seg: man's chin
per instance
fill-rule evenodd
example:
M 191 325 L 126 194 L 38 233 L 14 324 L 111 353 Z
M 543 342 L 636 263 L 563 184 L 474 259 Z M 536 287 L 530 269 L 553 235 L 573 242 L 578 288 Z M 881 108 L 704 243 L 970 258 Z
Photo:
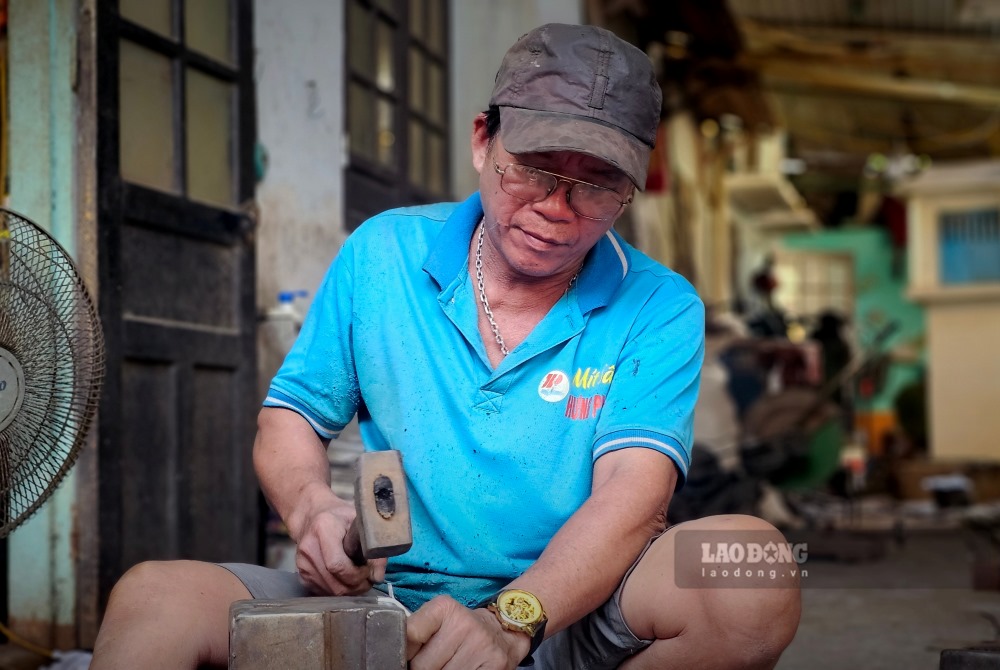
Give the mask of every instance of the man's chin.
M 560 273 L 563 268 L 551 262 L 541 263 L 536 261 L 532 262 L 512 263 L 511 268 L 516 274 L 522 277 L 527 281 L 542 281 Z

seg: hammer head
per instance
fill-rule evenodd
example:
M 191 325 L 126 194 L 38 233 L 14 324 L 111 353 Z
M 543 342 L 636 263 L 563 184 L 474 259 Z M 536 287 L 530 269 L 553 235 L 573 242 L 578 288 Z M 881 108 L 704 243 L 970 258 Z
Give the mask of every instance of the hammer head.
M 354 494 L 357 515 L 356 524 L 358 528 L 362 554 L 367 559 L 388 557 L 405 553 L 412 545 L 412 534 L 408 496 L 400 452 L 392 450 L 368 452 L 361 455 L 357 462 Z

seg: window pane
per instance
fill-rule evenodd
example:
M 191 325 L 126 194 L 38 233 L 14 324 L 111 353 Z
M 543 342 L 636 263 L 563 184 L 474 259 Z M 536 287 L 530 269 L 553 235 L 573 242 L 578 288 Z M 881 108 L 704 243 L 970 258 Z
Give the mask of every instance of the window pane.
M 848 272 L 850 268 L 847 263 L 834 261 L 830 267 L 830 281 L 837 289 L 841 289 L 847 285 L 849 278 Z
M 123 39 L 120 43 L 120 161 L 122 178 L 128 181 L 171 192 L 176 192 L 174 144 L 172 78 L 171 62 L 168 58 Z
M 422 126 L 416 120 L 411 120 L 409 124 L 409 164 L 408 169 L 409 181 L 414 184 L 423 185 L 425 180 L 425 171 L 423 165 L 423 160 L 425 155 L 424 136 L 424 131 Z
M 422 53 L 419 49 L 411 47 L 409 51 L 409 56 L 408 60 L 409 68 L 409 104 L 411 109 L 423 111 L 425 110 L 426 91 L 424 57 Z
M 173 37 L 170 0 L 119 0 L 119 11 L 121 16 L 133 22 L 167 37 Z
M 444 18 L 444 0 L 426 0 L 429 7 L 429 11 L 427 36 L 428 44 L 433 52 L 438 54 L 442 54 L 444 50 L 443 37 L 445 33 Z
M 376 83 L 381 90 L 391 92 L 395 89 L 394 54 L 394 42 L 395 35 L 393 27 L 382 20 L 378 22 L 376 33 Z
M 819 301 L 816 296 L 808 292 L 803 295 L 801 314 L 815 314 L 820 310 L 821 306 Z
M 189 47 L 217 60 L 228 63 L 232 62 L 231 49 L 231 20 L 229 0 L 188 0 L 185 5 L 185 41 Z
M 444 195 L 446 179 L 445 170 L 445 144 L 442 138 L 435 133 L 429 134 L 428 152 L 429 164 L 427 184 L 430 191 L 435 195 Z
M 957 213 L 945 213 L 940 216 L 939 231 L 940 275 L 942 284 L 962 284 L 1000 281 L 1000 210 L 980 210 Z
M 349 88 L 348 115 L 348 128 L 350 140 L 350 150 L 354 153 L 372 160 L 378 159 L 376 153 L 374 100 L 370 91 L 352 82 Z
M 395 155 L 395 142 L 394 121 L 395 105 L 387 100 L 381 98 L 378 102 L 378 143 L 377 150 L 379 163 L 394 168 L 396 164 Z
M 431 120 L 437 123 L 444 123 L 444 102 L 445 98 L 443 70 L 438 64 L 429 62 L 427 71 L 428 77 L 427 97 L 428 105 L 427 112 Z
M 422 40 L 426 40 L 425 21 L 425 0 L 410 0 L 409 7 L 410 31 L 413 35 Z
M 808 287 L 813 288 L 823 283 L 824 266 L 825 264 L 821 262 L 812 262 L 804 265 L 804 282 Z
M 189 198 L 224 206 L 234 205 L 234 184 L 232 147 L 234 138 L 233 103 L 234 90 L 232 85 L 189 68 L 186 80 L 186 116 L 187 192 Z
M 348 56 L 350 68 L 368 79 L 374 79 L 374 63 L 371 54 L 372 30 L 372 17 L 368 10 L 354 1 L 349 4 L 349 30 L 348 35 L 349 51 Z

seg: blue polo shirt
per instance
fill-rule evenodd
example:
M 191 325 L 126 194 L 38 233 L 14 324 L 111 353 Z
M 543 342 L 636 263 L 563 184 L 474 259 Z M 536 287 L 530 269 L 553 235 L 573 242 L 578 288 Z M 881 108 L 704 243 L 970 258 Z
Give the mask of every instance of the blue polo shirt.
M 604 454 L 623 448 L 650 448 L 672 458 L 683 480 L 690 462 L 693 415 L 703 354 L 704 313 L 701 301 L 687 280 L 635 250 L 613 231 L 601 239 L 589 254 L 576 282 L 531 333 L 493 370 L 479 333 L 475 281 L 468 273 L 469 241 L 483 213 L 478 193 L 465 201 L 390 211 L 368 220 L 348 238 L 327 274 L 295 344 L 272 383 L 265 406 L 290 408 L 306 418 L 321 437 L 334 439 L 357 412 L 366 450 L 399 449 L 407 472 L 414 536 L 412 550 L 389 560 L 387 575 L 402 602 L 413 610 L 442 592 L 471 607 L 483 602 L 532 565 L 552 537 L 590 495 L 593 463 Z

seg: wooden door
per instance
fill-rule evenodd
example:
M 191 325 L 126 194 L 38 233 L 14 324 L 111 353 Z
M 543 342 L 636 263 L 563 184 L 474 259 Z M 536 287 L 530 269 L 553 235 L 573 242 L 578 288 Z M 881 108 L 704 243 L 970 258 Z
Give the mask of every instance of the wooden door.
M 217 561 L 255 561 L 261 557 L 257 484 L 252 472 L 251 451 L 256 411 L 254 228 L 252 215 L 254 123 L 251 0 L 103 0 L 98 3 L 98 219 L 101 315 L 108 347 L 108 375 L 100 412 L 99 484 L 100 522 L 99 586 L 102 604 L 122 572 L 146 559 L 190 558 Z

